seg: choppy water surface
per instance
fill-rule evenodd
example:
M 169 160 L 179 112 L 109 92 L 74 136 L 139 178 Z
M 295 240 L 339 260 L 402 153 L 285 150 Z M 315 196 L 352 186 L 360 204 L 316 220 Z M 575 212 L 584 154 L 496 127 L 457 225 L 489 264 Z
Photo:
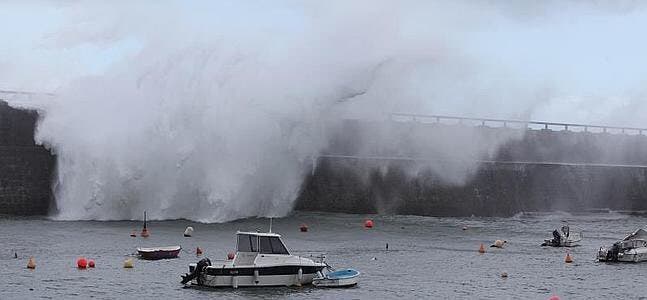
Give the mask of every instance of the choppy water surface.
M 235 230 L 265 230 L 269 222 L 265 219 L 251 219 L 221 224 L 202 224 L 185 221 L 150 222 L 151 237 L 147 239 L 129 237 L 129 232 L 142 226 L 138 222 L 98 222 L 90 221 L 68 222 L 4 217 L 0 219 L 0 299 L 31 298 L 172 298 L 183 299 L 220 298 L 331 298 L 350 299 L 401 298 L 500 298 L 545 299 L 556 293 L 564 299 L 581 298 L 634 298 L 647 297 L 647 264 L 607 264 L 594 261 L 599 245 L 610 244 L 636 228 L 645 226 L 647 218 L 610 213 L 578 215 L 557 214 L 545 215 L 527 215 L 510 218 L 444 218 L 401 216 L 367 216 L 375 220 L 375 227 L 369 230 L 361 227 L 366 216 L 355 215 L 299 213 L 290 217 L 274 220 L 274 231 L 282 234 L 286 245 L 296 254 L 305 255 L 326 253 L 329 264 L 338 267 L 355 267 L 363 273 L 358 287 L 343 289 L 320 289 L 312 287 L 253 288 L 243 289 L 184 289 L 179 283 L 180 275 L 187 271 L 187 264 L 198 260 L 194 253 L 197 246 L 205 250 L 204 257 L 223 259 L 235 246 Z M 582 246 L 571 250 L 576 263 L 564 264 L 565 249 L 540 247 L 541 240 L 550 237 L 552 229 L 567 223 L 584 231 Z M 123 260 L 139 246 L 176 245 L 184 247 L 180 259 L 153 261 L 135 260 L 135 269 L 123 269 Z M 488 248 L 484 256 L 476 253 L 480 243 L 490 244 L 494 239 L 504 239 L 509 242 L 505 249 Z M 96 269 L 77 270 L 74 263 L 79 255 L 95 259 Z M 194 238 L 184 238 L 181 234 L 188 225 L 195 227 Z M 25 269 L 29 256 L 36 257 L 37 270 Z M 311 229 L 306 234 L 298 231 L 299 223 L 307 223 Z M 501 278 L 501 272 L 508 272 L 509 278 Z M 19 259 L 13 258 L 13 249 L 18 252 Z

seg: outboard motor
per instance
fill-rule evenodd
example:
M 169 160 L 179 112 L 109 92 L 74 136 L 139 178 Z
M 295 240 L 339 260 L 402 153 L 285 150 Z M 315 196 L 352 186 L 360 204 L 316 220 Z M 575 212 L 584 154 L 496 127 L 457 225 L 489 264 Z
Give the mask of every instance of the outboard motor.
M 612 247 L 608 250 L 607 255 L 607 260 L 617 262 L 618 260 L 618 255 L 620 250 L 620 246 L 617 242 L 612 245 Z
M 201 276 L 206 270 L 207 266 L 211 266 L 211 262 L 208 258 L 204 258 L 198 262 L 194 270 L 190 273 L 186 273 L 186 274 L 181 276 L 182 278 L 181 284 L 185 284 L 196 278 L 199 285 L 203 285 L 203 276 Z
M 554 230 L 553 233 L 554 238 L 553 240 L 556 246 L 557 244 L 557 246 L 561 245 L 561 237 L 560 233 L 556 230 Z

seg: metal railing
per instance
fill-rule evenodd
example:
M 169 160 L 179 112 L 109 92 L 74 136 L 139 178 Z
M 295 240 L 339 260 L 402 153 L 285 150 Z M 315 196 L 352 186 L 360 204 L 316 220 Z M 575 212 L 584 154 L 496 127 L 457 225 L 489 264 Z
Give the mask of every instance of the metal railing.
M 438 115 L 430 115 L 407 113 L 390 113 L 391 121 L 406 120 L 423 123 L 443 123 L 443 121 L 454 121 L 459 124 L 471 123 L 476 126 L 483 126 L 498 125 L 505 128 L 517 126 L 521 128 L 530 129 L 534 129 L 533 124 L 545 130 L 550 130 L 556 127 L 568 131 L 578 131 L 573 129 L 579 129 L 584 132 L 589 132 L 593 129 L 605 133 L 613 132 L 628 133 L 635 133 L 642 135 L 647 132 L 647 128 L 614 126 L 566 123 L 535 121 L 527 121 L 507 119 L 479 118 Z

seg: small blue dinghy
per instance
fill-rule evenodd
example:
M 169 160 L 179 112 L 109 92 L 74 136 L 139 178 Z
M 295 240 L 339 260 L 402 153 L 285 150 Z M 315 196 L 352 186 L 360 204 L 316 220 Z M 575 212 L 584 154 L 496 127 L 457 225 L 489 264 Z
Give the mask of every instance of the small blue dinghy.
M 346 287 L 355 286 L 358 282 L 360 272 L 356 270 L 352 269 L 343 269 L 335 271 L 329 272 L 321 275 L 313 280 L 313 285 L 320 287 Z

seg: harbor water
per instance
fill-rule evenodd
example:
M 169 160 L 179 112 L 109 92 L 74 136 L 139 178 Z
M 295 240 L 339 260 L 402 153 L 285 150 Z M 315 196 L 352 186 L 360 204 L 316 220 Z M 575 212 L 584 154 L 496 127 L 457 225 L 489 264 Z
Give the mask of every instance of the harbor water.
M 585 299 L 598 298 L 635 299 L 647 297 L 647 263 L 637 264 L 600 263 L 595 260 L 599 246 L 610 244 L 637 228 L 646 227 L 647 216 L 612 213 L 563 214 L 524 214 L 509 218 L 444 218 L 409 216 L 386 216 L 315 213 L 298 213 L 273 220 L 273 231 L 282 235 L 285 243 L 294 254 L 308 257 L 325 254 L 329 264 L 336 268 L 352 267 L 362 272 L 360 282 L 355 288 L 329 289 L 311 287 L 243 288 L 237 289 L 185 288 L 179 283 L 181 274 L 187 272 L 189 263 L 197 262 L 201 258 L 226 259 L 227 253 L 235 250 L 235 231 L 267 231 L 269 219 L 255 218 L 219 224 L 204 224 L 187 221 L 152 221 L 147 224 L 152 236 L 145 238 L 129 236 L 132 231 L 141 229 L 141 222 L 131 221 L 100 222 L 96 221 L 56 221 L 40 218 L 0 217 L 0 299 L 216 299 L 256 298 L 269 299 L 366 299 L 427 298 L 474 299 L 478 298 L 515 299 L 546 299 L 553 295 L 566 299 Z M 567 249 L 540 246 L 544 238 L 551 238 L 551 230 L 569 224 L 572 231 L 583 231 L 581 246 L 569 249 L 575 263 L 564 263 Z M 123 262 L 141 246 L 165 246 L 181 245 L 183 249 L 178 259 L 153 261 L 134 259 L 134 269 L 123 269 Z M 76 269 L 76 259 L 82 256 L 96 261 L 96 269 Z M 496 239 L 507 240 L 504 249 L 486 247 L 486 254 L 478 254 L 479 244 L 488 246 Z M 196 229 L 192 238 L 182 237 L 187 225 Z M 35 270 L 26 269 L 28 259 L 33 256 L 37 266 Z M 371 230 L 362 226 L 368 217 L 376 224 Z M 308 224 L 308 232 L 299 232 L 299 224 Z M 198 246 L 205 252 L 199 259 L 195 253 Z

